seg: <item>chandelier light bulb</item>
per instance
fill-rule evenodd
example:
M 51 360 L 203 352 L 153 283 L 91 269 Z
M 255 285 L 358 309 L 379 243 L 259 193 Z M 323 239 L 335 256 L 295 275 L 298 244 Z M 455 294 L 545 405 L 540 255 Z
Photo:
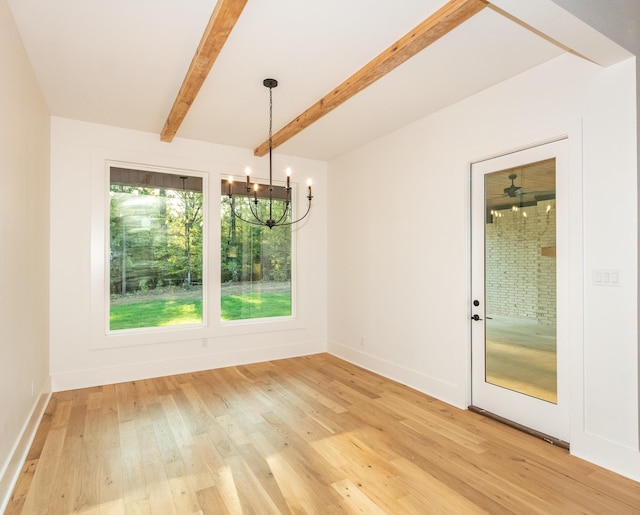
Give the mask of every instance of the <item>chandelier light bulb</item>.
M 249 192 L 250 189 L 250 177 L 251 171 L 249 167 L 247 167 L 245 168 L 246 178 L 246 187 Z
M 232 194 L 233 177 L 230 175 L 229 174 L 228 181 L 228 195 L 231 196 Z

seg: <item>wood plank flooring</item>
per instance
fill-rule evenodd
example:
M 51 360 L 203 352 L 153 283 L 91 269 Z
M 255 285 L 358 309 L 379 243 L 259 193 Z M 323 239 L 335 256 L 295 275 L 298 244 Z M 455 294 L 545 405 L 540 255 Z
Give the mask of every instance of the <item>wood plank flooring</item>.
M 640 514 L 640 484 L 571 456 L 567 452 L 473 412 L 459 410 L 399 384 L 359 368 L 327 354 L 311 356 L 57 393 L 53 395 L 7 510 L 7 514 L 209 514 L 240 513 L 271 514 L 313 513 L 418 514 L 534 513 L 555 514 Z

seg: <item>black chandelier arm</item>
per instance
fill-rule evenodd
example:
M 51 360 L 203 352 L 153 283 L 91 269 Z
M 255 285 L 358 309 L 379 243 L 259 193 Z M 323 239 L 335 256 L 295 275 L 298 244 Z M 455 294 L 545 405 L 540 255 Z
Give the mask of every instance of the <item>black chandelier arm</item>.
M 307 209 L 304 215 L 303 215 L 299 218 L 290 222 L 283 223 L 278 225 L 279 226 L 287 226 L 295 224 L 301 221 L 309 214 L 311 206 L 311 198 L 309 198 L 309 201 Z
M 251 205 L 251 201 L 249 198 L 249 208 L 251 213 L 255 220 L 250 220 L 246 219 L 239 215 L 235 207 L 234 198 L 232 194 L 228 194 L 230 205 L 231 212 L 233 216 L 246 223 L 253 224 L 251 225 L 263 226 L 267 224 L 263 220 L 259 218 L 258 214 L 253 209 Z
M 253 225 L 260 226 L 265 226 L 266 224 L 260 219 L 256 217 L 255 216 L 255 220 L 249 220 L 244 218 L 238 214 L 234 208 L 233 207 L 231 211 L 233 216 L 237 218 L 243 222 Z
M 260 225 L 265 226 L 271 228 L 277 226 L 284 225 L 280 222 L 285 219 L 289 210 L 290 206 L 290 201 L 287 199 L 285 202 L 285 209 L 284 207 L 281 217 L 277 221 L 273 219 L 273 201 L 270 193 L 269 204 L 269 217 L 267 220 L 263 220 L 259 215 L 257 211 L 257 205 L 258 201 L 256 200 L 253 201 L 249 200 L 249 206 L 252 216 L 259 222 L 253 225 Z M 251 203 L 255 204 L 255 211 L 254 208 Z
M 291 209 L 291 203 L 289 200 L 285 201 L 285 207 L 283 210 L 282 214 L 278 220 L 264 220 L 260 218 L 257 212 L 251 204 L 254 201 L 248 200 L 249 208 L 254 219 L 255 220 L 246 219 L 239 215 L 235 208 L 235 202 L 233 202 L 233 196 L 229 194 L 231 212 L 233 216 L 244 222 L 252 225 L 268 227 L 270 228 L 274 227 L 287 226 L 292 225 L 301 221 L 310 213 L 312 196 L 307 197 L 309 201 L 305 214 L 296 220 L 289 222 L 283 222 L 287 215 Z
M 253 208 L 250 201 L 249 205 L 251 212 L 255 219 L 258 220 L 259 224 L 271 228 L 277 226 L 283 225 L 282 222 L 286 217 L 289 211 L 290 205 L 289 201 L 286 201 L 285 207 L 282 212 L 282 214 L 278 220 L 273 220 L 273 213 L 272 209 L 273 207 L 271 199 L 269 205 L 269 218 L 266 220 L 261 219 L 258 214 Z
M 293 213 L 291 209 L 291 188 L 286 186 L 285 190 L 286 194 L 286 198 L 284 201 L 284 206 L 281 217 L 276 221 L 275 220 L 275 225 L 278 226 L 283 225 L 282 221 L 284 220 L 289 212 Z M 270 197 L 270 212 L 271 214 L 272 201 Z M 270 219 L 273 219 L 272 215 Z
M 279 226 L 284 224 L 280 223 L 285 219 L 290 210 L 290 201 L 286 200 L 288 201 L 285 201 L 285 206 L 279 219 L 276 221 L 274 226 Z M 272 221 L 273 217 L 271 217 Z
M 246 219 L 239 215 L 234 206 L 236 204 L 233 202 L 233 196 L 229 196 L 230 200 L 232 215 L 244 222 L 247 223 L 258 226 L 262 226 L 271 228 L 277 226 L 287 225 L 280 222 L 285 219 L 288 212 L 290 208 L 290 204 L 288 200 L 284 209 L 281 217 L 276 221 L 270 223 L 271 219 L 267 220 L 260 218 L 257 212 L 251 204 L 255 201 L 248 200 L 248 205 L 254 220 Z
M 250 211 L 253 216 L 259 223 L 258 225 L 263 225 L 266 223 L 259 217 L 258 210 L 258 203 L 257 198 L 253 202 L 249 197 L 248 202 L 248 204 Z M 254 207 L 253 203 L 254 205 L 255 203 L 255 209 Z

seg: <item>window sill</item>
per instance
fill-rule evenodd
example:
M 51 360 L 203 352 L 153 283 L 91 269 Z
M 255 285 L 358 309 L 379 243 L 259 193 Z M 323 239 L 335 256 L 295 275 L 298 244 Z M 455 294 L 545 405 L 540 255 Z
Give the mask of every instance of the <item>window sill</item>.
M 164 327 L 160 328 L 145 328 L 125 330 L 103 334 L 94 340 L 93 350 L 101 350 L 148 345 L 172 344 L 197 340 L 223 338 L 247 335 L 299 330 L 305 329 L 305 324 L 295 317 L 280 317 L 276 319 L 255 319 L 219 322 L 213 326 L 202 326 L 196 325 L 171 328 Z

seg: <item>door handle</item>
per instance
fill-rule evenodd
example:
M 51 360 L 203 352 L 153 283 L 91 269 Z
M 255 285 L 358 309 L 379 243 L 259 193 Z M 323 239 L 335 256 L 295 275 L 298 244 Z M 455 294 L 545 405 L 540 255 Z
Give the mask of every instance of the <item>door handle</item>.
M 479 321 L 482 320 L 478 314 L 475 314 L 470 318 L 475 321 Z

